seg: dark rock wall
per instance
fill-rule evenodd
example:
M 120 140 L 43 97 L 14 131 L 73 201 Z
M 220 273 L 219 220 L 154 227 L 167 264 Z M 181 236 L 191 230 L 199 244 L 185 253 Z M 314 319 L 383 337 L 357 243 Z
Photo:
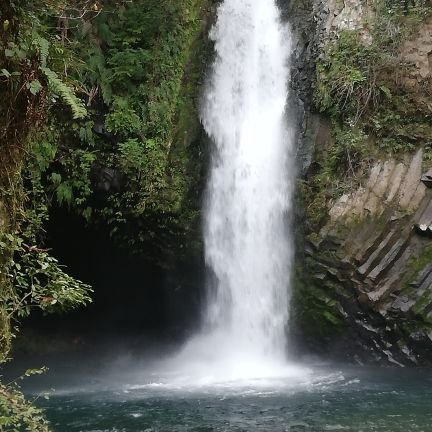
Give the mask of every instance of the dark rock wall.
M 323 203 L 321 219 L 326 221 L 318 228 L 308 221 L 298 224 L 298 260 L 292 316 L 292 338 L 301 350 L 310 351 L 333 358 L 359 362 L 391 363 L 400 365 L 432 363 L 432 245 L 428 227 L 432 222 L 432 191 L 421 182 L 422 174 L 431 166 L 421 144 L 414 153 L 394 156 L 383 154 L 373 162 L 360 185 L 353 186 L 339 198 L 329 198 Z M 307 181 L 315 176 L 315 161 L 326 156 L 326 149 L 333 144 L 333 127 L 325 115 L 316 112 L 313 101 L 316 79 L 314 65 L 320 61 L 325 46 L 338 37 L 339 31 L 359 29 L 369 13 L 364 3 L 356 0 L 343 2 L 329 1 L 304 2 L 303 8 L 292 2 L 287 7 L 287 16 L 293 17 L 293 27 L 297 35 L 293 74 L 293 88 L 300 101 L 301 114 L 297 123 L 300 132 L 298 165 L 301 178 Z M 400 49 L 401 59 L 414 66 L 404 75 L 397 71 L 401 91 L 415 108 L 420 116 L 428 116 L 431 109 L 430 84 L 431 23 L 428 18 L 411 39 L 403 43 Z M 298 198 L 305 209 L 318 199 L 304 194 Z M 363 35 L 366 44 L 370 36 L 366 30 Z M 299 212 L 298 217 L 305 218 L 308 214 Z M 323 190 L 329 185 L 322 184 Z

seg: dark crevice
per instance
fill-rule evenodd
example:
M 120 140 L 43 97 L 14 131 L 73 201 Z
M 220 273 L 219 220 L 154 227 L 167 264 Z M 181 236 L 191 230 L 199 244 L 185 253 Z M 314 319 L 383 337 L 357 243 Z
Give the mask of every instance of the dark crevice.
M 59 344 L 58 350 L 68 349 L 65 344 L 88 346 L 103 343 L 109 344 L 114 340 L 142 346 L 144 340 L 152 343 L 179 342 L 197 325 L 202 294 L 202 262 L 179 263 L 177 267 L 182 268 L 181 273 L 177 271 L 175 265 L 168 270 L 153 262 L 149 258 L 134 254 L 126 248 L 118 245 L 111 239 L 108 230 L 99 227 L 87 225 L 82 218 L 64 209 L 55 208 L 51 213 L 46 242 L 59 262 L 67 267 L 68 273 L 94 287 L 93 302 L 89 305 L 67 314 L 44 316 L 37 311 L 25 321 L 23 330 L 17 344 L 17 350 L 30 347 L 39 354 L 46 350 L 46 344 L 51 345 L 49 350 L 55 350 L 52 344 Z

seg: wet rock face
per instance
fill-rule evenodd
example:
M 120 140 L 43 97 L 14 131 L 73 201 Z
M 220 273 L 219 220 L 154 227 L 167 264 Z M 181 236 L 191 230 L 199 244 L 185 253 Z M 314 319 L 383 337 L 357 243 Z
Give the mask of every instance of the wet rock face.
M 372 162 L 366 177 L 357 188 L 326 204 L 328 212 L 324 226 L 319 231 L 310 233 L 299 251 L 299 274 L 293 303 L 292 322 L 293 336 L 303 348 L 334 357 L 364 363 L 372 362 L 402 365 L 432 365 L 432 164 L 420 144 L 416 151 L 396 158 L 383 154 L 381 158 Z M 319 61 L 323 48 L 344 29 L 360 29 L 369 12 L 359 0 L 316 0 L 309 5 L 307 17 L 296 27 L 299 34 L 297 55 L 294 72 L 303 78 L 293 86 L 303 104 L 303 116 L 299 125 L 302 135 L 299 165 L 305 178 L 313 176 L 314 154 L 333 139 L 331 128 L 323 116 L 313 112 L 312 96 L 316 71 L 306 63 Z M 404 74 L 397 73 L 399 89 L 418 115 L 426 118 L 432 113 L 432 99 L 430 91 L 432 55 L 432 18 L 422 23 L 417 34 L 401 45 L 399 55 L 403 62 L 411 65 Z M 407 139 L 422 142 L 421 133 L 416 130 Z M 370 36 L 367 29 L 361 34 L 366 45 Z
M 365 360 L 385 361 L 400 364 L 423 364 L 432 361 L 432 357 L 425 358 L 422 353 L 428 349 L 432 350 L 431 332 L 432 328 L 432 251 L 430 239 L 418 233 L 415 227 L 422 224 L 432 225 L 432 190 L 426 188 L 422 180 L 422 161 L 423 151 L 419 150 L 416 154 L 399 162 L 393 159 L 378 162 L 371 168 L 369 178 L 365 185 L 350 194 L 343 195 L 330 207 L 328 223 L 322 228 L 316 241 L 311 243 L 307 253 L 311 274 L 310 282 L 324 293 L 325 303 L 335 318 L 335 333 L 340 332 L 340 337 L 336 336 L 335 341 L 345 346 L 347 356 Z
M 426 187 L 428 188 L 432 188 L 432 169 L 429 169 L 421 178 L 421 180 Z
M 417 83 L 425 79 L 429 79 L 432 75 L 432 17 L 427 19 L 422 24 L 418 32 L 418 36 L 410 40 L 405 41 L 402 45 L 400 51 L 400 55 L 404 57 L 408 63 L 415 65 L 415 67 L 409 77 L 417 82 Z
M 288 108 L 292 124 L 299 136 L 299 142 L 297 156 L 300 175 L 305 175 L 311 164 L 316 142 L 313 135 L 319 120 L 314 112 L 313 101 L 313 96 L 315 89 L 316 72 L 315 65 L 322 55 L 324 47 L 332 40 L 338 37 L 340 31 L 346 29 L 354 29 L 360 26 L 366 12 L 362 4 L 357 0 L 350 0 L 343 2 L 339 0 L 279 0 L 278 4 L 282 12 L 282 19 L 292 27 L 294 35 L 294 54 L 291 60 L 291 82 L 292 92 L 295 97 L 291 99 L 291 104 Z M 369 37 L 365 31 L 365 38 Z
M 365 185 L 350 193 L 342 196 L 330 206 L 328 223 L 321 230 L 318 235 L 310 239 L 306 246 L 305 263 L 306 282 L 302 289 L 303 305 L 297 305 L 305 316 L 300 316 L 301 333 L 306 329 L 309 347 L 314 344 L 327 354 L 361 362 L 388 362 L 401 365 L 410 364 L 432 364 L 432 238 L 421 231 L 420 227 L 432 225 L 432 190 L 427 188 L 422 181 L 423 152 L 420 148 L 413 156 L 406 156 L 401 162 L 391 159 L 376 162 L 372 167 Z

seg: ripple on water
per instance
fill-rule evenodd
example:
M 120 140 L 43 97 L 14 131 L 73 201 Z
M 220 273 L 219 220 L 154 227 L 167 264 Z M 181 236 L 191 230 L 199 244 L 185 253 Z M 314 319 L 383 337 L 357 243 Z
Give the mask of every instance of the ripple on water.
M 384 373 L 368 375 L 362 372 L 357 378 L 351 373 L 316 372 L 301 384 L 281 380 L 267 381 L 267 386 L 256 388 L 249 382 L 231 386 L 227 384 L 197 387 L 190 389 L 171 386 L 166 383 L 159 385 L 136 385 L 126 393 L 121 389 L 95 392 L 53 396 L 50 400 L 41 402 L 46 407 L 48 418 L 52 421 L 55 430 L 62 432 L 169 432 L 229 432 L 314 432 L 337 431 L 364 432 L 432 432 L 432 389 L 426 375 L 416 377 L 401 371 L 394 375 Z

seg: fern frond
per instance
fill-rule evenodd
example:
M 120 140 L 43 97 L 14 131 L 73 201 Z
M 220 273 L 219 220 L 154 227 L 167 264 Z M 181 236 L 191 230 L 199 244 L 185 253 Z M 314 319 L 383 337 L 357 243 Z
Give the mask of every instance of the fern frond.
M 50 44 L 48 40 L 44 38 L 37 34 L 36 34 L 34 35 L 33 36 L 33 42 L 37 47 L 39 51 L 39 59 L 41 67 L 41 68 L 45 68 L 47 64 L 48 54 L 49 56 L 49 50 Z
M 82 101 L 75 95 L 73 90 L 65 83 L 58 77 L 57 73 L 46 67 L 42 67 L 41 69 L 48 81 L 49 86 L 51 90 L 55 93 L 71 108 L 74 119 L 84 118 L 87 113 L 86 109 Z

